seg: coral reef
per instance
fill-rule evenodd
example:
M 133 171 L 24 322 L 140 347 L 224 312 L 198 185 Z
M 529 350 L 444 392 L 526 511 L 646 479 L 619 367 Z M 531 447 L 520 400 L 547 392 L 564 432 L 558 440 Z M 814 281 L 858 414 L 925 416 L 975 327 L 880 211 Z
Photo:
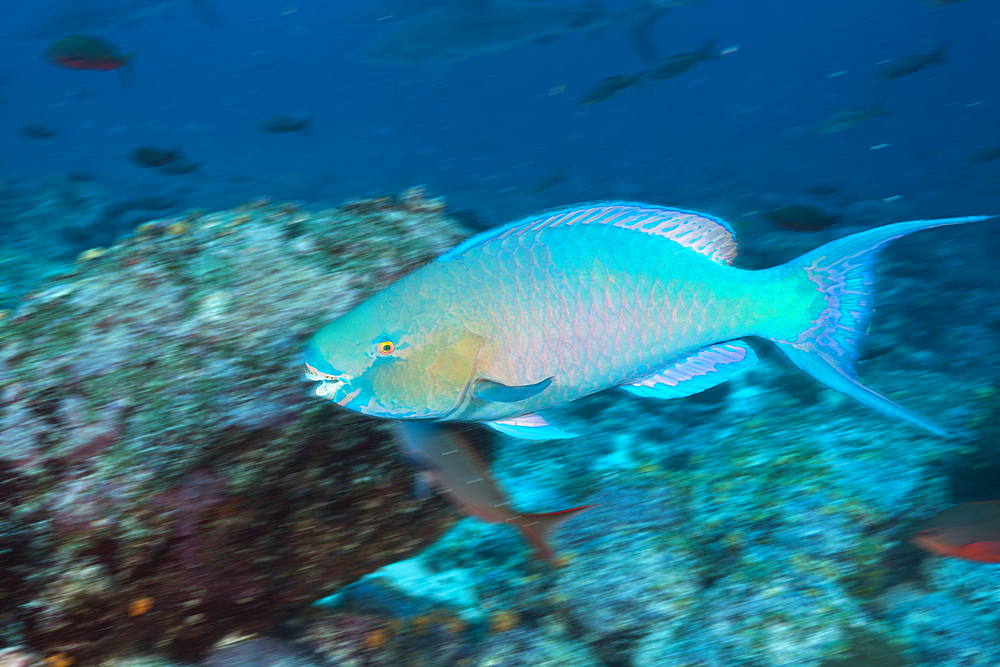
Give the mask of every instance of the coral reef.
M 298 364 L 302 346 L 315 329 L 468 235 L 445 215 L 443 204 L 414 189 L 397 198 L 358 201 L 314 214 L 293 205 L 259 201 L 222 213 L 194 212 L 145 224 L 109 248 L 88 251 L 64 274 L 30 294 L 0 322 L 0 556 L 0 640 L 30 647 L 53 664 L 93 665 L 110 656 L 138 652 L 194 661 L 227 634 L 273 632 L 293 622 L 318 598 L 376 568 L 414 553 L 445 529 L 455 512 L 439 500 L 413 500 L 408 471 L 397 461 L 386 424 L 354 416 L 312 396 Z

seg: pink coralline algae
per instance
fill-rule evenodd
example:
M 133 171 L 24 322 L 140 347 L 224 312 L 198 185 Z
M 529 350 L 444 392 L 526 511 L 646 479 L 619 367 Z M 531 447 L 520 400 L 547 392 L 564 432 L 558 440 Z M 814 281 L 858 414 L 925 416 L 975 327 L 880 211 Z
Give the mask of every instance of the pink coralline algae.
M 362 200 L 319 213 L 262 201 L 218 214 L 198 212 L 145 224 L 112 247 L 85 252 L 69 272 L 29 295 L 0 321 L 0 610 L 0 637 L 14 638 L 42 656 L 63 656 L 79 667 L 137 651 L 196 661 L 225 635 L 267 633 L 298 618 L 313 601 L 368 572 L 414 553 L 441 533 L 455 516 L 441 501 L 413 499 L 408 471 L 397 461 L 389 427 L 314 398 L 299 366 L 302 347 L 314 329 L 460 241 L 467 233 L 445 215 L 444 204 L 414 189 L 397 198 Z

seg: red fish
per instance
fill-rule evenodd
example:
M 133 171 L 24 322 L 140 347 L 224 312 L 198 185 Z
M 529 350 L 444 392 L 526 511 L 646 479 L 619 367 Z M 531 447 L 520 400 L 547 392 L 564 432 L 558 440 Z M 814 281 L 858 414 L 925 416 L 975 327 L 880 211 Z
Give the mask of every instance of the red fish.
M 102 37 L 91 35 L 73 35 L 56 40 L 45 50 L 44 57 L 53 65 L 69 69 L 103 71 L 117 70 L 122 86 L 127 88 L 137 85 L 130 65 L 136 53 L 122 54 L 114 44 Z
M 429 485 L 437 487 L 466 513 L 488 523 L 507 523 L 519 529 L 540 558 L 550 563 L 554 561 L 554 555 L 548 543 L 550 535 L 560 524 L 592 506 L 587 505 L 549 513 L 524 514 L 513 509 L 508 498 L 490 474 L 487 464 L 479 455 L 471 438 L 456 426 L 419 421 L 404 421 L 400 423 L 402 436 L 399 444 L 407 461 L 416 466 L 423 472 L 419 486 L 422 490 Z
M 911 537 L 911 543 L 934 554 L 985 563 L 1000 563 L 1000 500 L 968 503 L 951 507 L 940 512 L 931 519 L 924 528 Z

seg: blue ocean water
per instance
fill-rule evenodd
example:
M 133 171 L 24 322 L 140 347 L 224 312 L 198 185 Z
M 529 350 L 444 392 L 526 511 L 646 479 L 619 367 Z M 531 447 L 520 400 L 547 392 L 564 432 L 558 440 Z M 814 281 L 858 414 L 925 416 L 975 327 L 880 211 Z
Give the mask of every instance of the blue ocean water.
M 152 0 L 47 0 L 0 7 L 0 215 L 8 215 L 49 183 L 68 173 L 104 206 L 148 198 L 148 218 L 196 207 L 217 211 L 263 196 L 319 207 L 422 185 L 480 228 L 551 207 L 590 200 L 624 199 L 710 211 L 731 221 L 751 265 L 780 262 L 851 230 L 894 221 L 1000 212 L 1000 4 L 992 0 L 940 3 L 905 0 L 644 2 L 544 0 L 158 1 Z M 912 554 L 894 586 L 895 547 L 910 522 L 945 503 L 995 498 L 984 481 L 946 490 L 934 467 L 954 453 L 874 414 L 861 417 L 773 360 L 726 392 L 661 404 L 595 397 L 558 415 L 586 439 L 538 447 L 505 439 L 496 453 L 495 471 L 519 508 L 557 509 L 589 501 L 600 505 L 561 532 L 555 548 L 570 557 L 551 594 L 537 578 L 514 531 L 465 521 L 421 560 L 382 574 L 396 589 L 363 582 L 341 592 L 349 613 L 408 616 L 444 605 L 475 628 L 477 659 L 455 648 L 439 664 L 685 665 L 826 664 L 836 641 L 861 653 L 869 635 L 852 634 L 864 623 L 905 646 L 913 665 L 945 665 L 974 649 L 981 665 L 1000 658 L 995 626 L 1000 587 L 995 570 L 949 560 L 917 576 Z M 928 409 L 950 425 L 983 428 L 980 444 L 995 436 L 997 298 L 977 286 L 976 268 L 996 263 L 999 243 L 985 224 L 902 241 L 886 262 L 891 277 L 864 366 L 885 390 L 929 394 L 908 384 L 909 375 L 950 379 Z M 52 41 L 77 33 L 100 35 L 134 58 L 135 87 L 123 87 L 116 73 L 56 68 L 43 54 Z M 715 56 L 670 79 L 642 76 L 601 102 L 580 104 L 600 81 L 654 71 L 669 56 L 697 51 L 710 39 Z M 896 59 L 928 54 L 947 42 L 947 60 L 889 80 L 877 76 Z M 766 213 L 797 205 L 826 215 L 833 228 L 803 231 Z M 132 151 L 149 146 L 182 152 L 185 174 L 136 163 Z M 564 654 L 549 623 L 551 598 L 577 606 Z M 108 214 L 109 233 L 64 238 L 64 245 L 108 243 L 139 218 Z M 755 452 L 774 415 L 785 420 L 765 452 Z M 308 123 L 309 131 L 273 132 L 285 116 Z M 24 253 L 23 228 L 14 242 L 0 218 L 0 242 Z M 646 20 L 655 59 L 636 40 L 637 25 Z M 856 126 L 820 131 L 853 109 Z M 95 19 L 73 18 L 79 8 L 111 10 Z M 389 63 L 373 53 L 387 48 L 408 53 Z M 879 553 L 878 568 L 864 570 L 865 549 Z M 758 618 L 769 618 L 768 639 L 757 642 Z M 882 664 L 896 664 L 893 650 L 880 645 Z M 499 39 L 488 29 L 505 21 L 510 29 Z M 505 610 L 515 608 L 519 621 L 506 629 Z M 64 261 L 57 244 L 39 249 Z M 827 432 L 827 409 L 838 416 Z
M 567 27 L 564 35 L 465 59 L 439 58 L 426 50 L 409 65 L 361 60 L 367 46 L 387 36 L 426 4 L 447 23 L 463 10 L 490 15 L 492 1 L 462 3 L 373 0 L 329 3 L 206 0 L 222 22 L 210 28 L 194 2 L 73 2 L 5 3 L 3 31 L 16 34 L 73 5 L 120 6 L 121 19 L 76 31 L 100 34 L 134 57 L 137 88 L 123 89 L 114 73 L 61 70 L 46 62 L 41 51 L 57 37 L 0 40 L 0 63 L 20 70 L 5 86 L 0 178 L 27 184 L 63 171 L 96 175 L 116 199 L 137 192 L 178 196 L 186 205 L 221 209 L 257 196 L 331 202 L 423 184 L 457 209 L 473 209 L 494 225 L 550 205 L 604 198 L 629 198 L 678 205 L 710 205 L 739 216 L 754 209 L 734 200 L 748 191 L 773 196 L 777 206 L 796 198 L 808 187 L 846 182 L 849 198 L 876 199 L 902 196 L 921 217 L 985 212 L 994 195 L 1000 162 L 971 163 L 968 151 L 998 144 L 996 77 L 1000 6 L 987 0 L 933 6 L 914 0 L 749 3 L 715 0 L 671 8 L 652 27 L 659 56 L 695 51 L 710 37 L 725 54 L 671 80 L 642 83 L 594 106 L 578 106 L 581 97 L 600 79 L 650 69 L 629 42 L 629 29 L 614 25 L 593 31 Z M 130 151 L 140 146 L 182 146 L 186 158 L 205 164 L 197 176 L 182 177 L 141 169 L 127 159 Z M 893 81 L 872 80 L 882 61 L 931 51 L 949 41 L 948 61 Z M 842 132 L 823 134 L 815 130 L 833 112 L 871 106 L 884 100 L 893 113 Z M 260 134 L 257 124 L 274 115 L 314 116 L 315 136 Z M 587 10 L 624 11 L 631 2 L 584 3 L 524 0 L 529 5 L 559 5 L 586 26 Z M 32 122 L 62 130 L 49 141 L 18 136 L 14 131 Z M 463 52 L 463 45 L 448 49 L 449 29 L 440 37 L 444 55 Z

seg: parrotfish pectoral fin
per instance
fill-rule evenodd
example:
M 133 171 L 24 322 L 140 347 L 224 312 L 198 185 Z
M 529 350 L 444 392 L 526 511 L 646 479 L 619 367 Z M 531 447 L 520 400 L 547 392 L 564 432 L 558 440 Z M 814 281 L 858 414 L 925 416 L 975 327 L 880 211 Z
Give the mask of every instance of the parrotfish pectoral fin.
M 534 384 L 521 386 L 510 386 L 484 379 L 477 380 L 474 387 L 474 395 L 481 400 L 496 402 L 512 403 L 530 398 L 544 391 L 552 383 L 552 378 L 550 377 Z
M 728 380 L 734 375 L 754 365 L 758 359 L 752 348 L 742 341 L 733 341 L 704 348 L 685 358 L 632 385 L 622 385 L 621 389 L 638 396 L 662 399 L 680 398 L 701 392 Z
M 593 505 L 586 505 L 556 512 L 533 514 L 520 514 L 510 520 L 522 533 L 534 549 L 539 558 L 547 562 L 552 563 L 554 559 L 554 555 L 548 543 L 550 535 L 559 525 L 580 513 L 595 506 Z
M 549 424 L 545 419 L 536 413 L 525 415 L 500 421 L 486 422 L 486 425 L 506 435 L 521 439 L 539 441 L 553 439 L 563 439 L 577 437 L 577 434 L 569 433 Z
M 957 218 L 903 222 L 875 228 L 834 241 L 802 256 L 786 265 L 801 270 L 823 295 L 826 305 L 822 311 L 796 339 L 774 340 L 797 366 L 831 388 L 847 395 L 881 413 L 913 424 L 940 436 L 950 436 L 947 431 L 908 411 L 857 382 L 855 368 L 862 338 L 867 332 L 873 310 L 874 266 L 878 251 L 889 242 L 910 233 L 933 227 L 983 221 L 997 216 L 969 216 Z

